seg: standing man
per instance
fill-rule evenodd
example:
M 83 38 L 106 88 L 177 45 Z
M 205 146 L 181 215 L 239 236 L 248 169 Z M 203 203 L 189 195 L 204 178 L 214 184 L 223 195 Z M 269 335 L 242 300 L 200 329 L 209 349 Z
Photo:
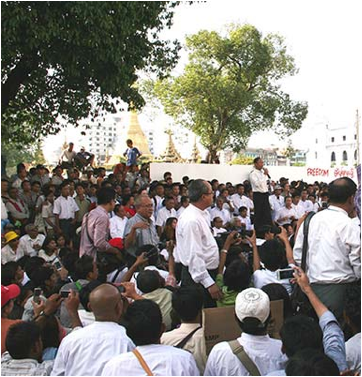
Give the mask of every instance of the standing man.
M 210 217 L 207 209 L 213 202 L 213 191 L 210 184 L 206 181 L 201 179 L 196 179 L 189 185 L 189 192 L 190 204 L 180 216 L 176 229 L 176 235 L 177 251 L 175 257 L 182 263 L 182 273 L 181 278 L 183 286 L 199 284 L 204 288 L 204 307 L 216 307 L 215 300 L 222 298 L 222 293 L 215 282 L 219 261 L 219 252 L 218 247 L 210 227 Z
M 59 164 L 62 168 L 63 169 L 69 169 L 73 167 L 74 165 L 74 160 L 76 156 L 76 152 L 73 150 L 74 146 L 74 142 L 70 142 L 68 148 L 69 149 L 64 150 L 61 155 L 59 159 Z
M 253 194 L 254 210 L 255 214 L 254 219 L 254 227 L 256 230 L 260 228 L 265 225 L 272 225 L 271 210 L 269 200 L 269 196 L 267 184 L 267 179 L 269 175 L 268 169 L 264 168 L 264 164 L 263 160 L 259 157 L 254 159 L 254 170 L 250 173 L 249 178 L 252 188 Z
M 128 171 L 132 165 L 137 165 L 137 158 L 141 156 L 141 154 L 139 150 L 135 147 L 133 147 L 133 141 L 130 139 L 129 138 L 126 142 L 128 148 L 126 150 L 123 155 L 126 157 L 127 157 L 126 167 L 126 171 Z
M 356 185 L 348 176 L 334 180 L 328 185 L 329 200 L 329 207 L 315 214 L 310 221 L 308 237 L 307 274 L 314 292 L 325 305 L 336 315 L 337 319 L 341 317 L 343 310 L 345 293 L 349 284 L 361 278 L 361 249 L 360 230 L 358 226 L 349 216 L 353 216 L 354 208 L 354 196 L 356 192 Z M 297 235 L 293 252 L 295 261 L 300 265 L 301 260 L 304 234 L 303 226 L 301 226 Z

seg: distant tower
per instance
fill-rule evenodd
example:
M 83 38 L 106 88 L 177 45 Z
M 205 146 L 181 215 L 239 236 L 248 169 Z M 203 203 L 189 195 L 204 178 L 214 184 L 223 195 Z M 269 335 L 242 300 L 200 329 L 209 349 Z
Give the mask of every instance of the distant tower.
M 200 160 L 201 156 L 200 158 L 200 153 L 197 147 L 196 140 L 196 136 L 194 139 L 194 144 L 191 156 L 191 161 L 192 163 L 196 163 Z
M 169 135 L 168 143 L 166 147 L 165 152 L 159 157 L 165 162 L 184 162 L 184 161 L 176 149 L 176 148 L 172 139 L 172 130 L 168 130 L 164 132 Z
M 147 139 L 139 124 L 137 113 L 135 110 L 130 110 L 130 122 L 127 134 L 127 139 L 131 139 L 133 142 L 133 146 L 138 148 L 144 158 L 147 159 L 152 160 L 153 156 L 150 151 Z M 124 150 L 127 149 L 125 145 Z

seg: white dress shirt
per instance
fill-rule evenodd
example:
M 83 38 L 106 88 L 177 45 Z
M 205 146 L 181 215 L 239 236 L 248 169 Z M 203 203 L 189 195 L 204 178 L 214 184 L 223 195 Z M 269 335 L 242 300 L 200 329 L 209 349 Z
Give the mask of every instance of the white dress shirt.
M 181 262 L 184 266 L 188 266 L 189 272 L 193 280 L 197 283 L 201 283 L 206 289 L 215 283 L 209 274 L 207 270 L 212 270 L 217 268 L 219 264 L 219 250 L 210 228 L 210 217 L 207 210 L 202 211 L 192 204 L 190 204 L 180 217 L 176 227 L 176 240 L 177 246 L 175 258 Z
M 264 286 L 271 283 L 283 285 L 286 289 L 289 295 L 292 293 L 292 287 L 289 279 L 278 279 L 277 276 L 277 271 L 273 271 L 266 269 L 262 270 L 260 269 L 253 272 L 252 278 L 254 283 L 254 287 L 260 289 Z
M 16 261 L 24 256 L 24 255 L 23 251 L 19 250 L 19 246 L 15 252 L 13 249 L 9 246 L 11 245 L 5 245 L 1 250 L 1 263 L 4 264 L 5 264 L 12 261 Z
M 249 178 L 249 180 L 251 184 L 253 192 L 266 193 L 268 192 L 267 181 L 267 177 L 261 170 L 255 169 L 250 173 Z
M 154 216 L 156 219 L 157 217 L 158 211 L 163 207 L 162 203 L 165 198 L 157 195 L 153 198 Z
M 207 359 L 206 352 L 204 329 L 200 327 L 193 335 L 187 342 L 183 348 L 185 350 L 191 353 L 194 357 L 199 370 L 201 375 L 203 375 Z M 201 325 L 197 323 L 182 323 L 179 328 L 173 330 L 168 332 L 163 333 L 161 339 L 161 343 L 167 345 L 174 346 L 181 342 L 181 341 L 193 331 Z
M 24 255 L 29 255 L 30 257 L 37 256 L 38 256 L 38 251 L 33 248 L 35 244 L 36 245 L 42 246 L 45 239 L 45 236 L 42 234 L 38 234 L 36 238 L 32 239 L 29 235 L 25 234 L 27 235 L 22 236 L 19 241 L 18 251 Z
M 177 215 L 176 210 L 173 208 L 169 210 L 165 207 L 161 207 L 163 208 L 159 209 L 156 220 L 155 225 L 161 227 L 165 225 L 167 219 L 171 217 L 175 217 L 176 219 Z
M 278 197 L 274 194 L 270 196 L 269 197 L 269 201 L 272 212 L 272 220 L 275 221 L 276 219 L 277 214 L 278 210 L 284 207 L 284 197 L 280 195 Z
M 60 376 L 100 376 L 105 364 L 113 357 L 122 353 L 131 351 L 134 347 L 133 342 L 127 337 L 125 328 L 113 322 L 101 322 L 97 321 L 92 324 L 72 332 L 63 339 L 59 347 L 51 375 Z
M 55 215 L 59 215 L 59 219 L 74 219 L 75 217 L 75 212 L 79 211 L 79 207 L 78 206 L 73 198 L 69 196 L 66 198 L 62 196 L 60 196 L 54 201 L 54 205 L 53 212 Z
M 216 217 L 220 217 L 222 220 L 224 225 L 230 222 L 231 220 L 230 210 L 224 208 L 220 210 L 218 207 L 214 207 L 210 212 L 211 220 L 212 220 Z
M 270 338 L 268 335 L 260 336 L 256 336 L 243 333 L 237 340 L 243 347 L 245 351 L 252 361 L 254 362 L 262 376 L 270 372 L 277 370 L 284 369 L 287 359 L 287 357 L 281 352 L 282 342 L 279 340 Z M 240 361 L 236 355 L 234 355 L 231 348 L 227 342 L 221 342 L 214 346 L 208 358 L 204 375 L 207 376 L 248 376 L 249 373 Z
M 239 218 L 242 224 L 245 224 L 245 229 L 248 231 L 250 231 L 254 229 L 254 227 L 252 223 L 251 225 L 251 221 L 250 217 L 246 216 L 247 217 L 238 216 L 238 220 Z
M 129 218 L 125 217 L 123 219 L 119 216 L 115 215 L 110 220 L 110 232 L 111 238 L 123 238 L 124 236 L 124 230 L 128 219 Z
M 166 345 L 155 344 L 151 345 L 138 346 L 137 349 L 154 375 L 163 376 L 199 376 L 199 371 L 193 357 L 189 352 Z M 128 352 L 117 356 L 110 360 L 105 366 L 103 370 L 102 376 L 141 376 L 147 374 L 136 357 L 133 352 Z
M 178 219 L 187 207 L 186 208 L 182 206 L 176 211 L 176 215 Z
M 292 203 L 292 208 L 294 208 L 296 214 L 296 218 L 298 219 L 302 217 L 306 212 L 306 211 L 303 205 L 299 204 L 301 203 L 301 201 L 297 204 L 299 205 L 294 205 L 296 204 Z
M 275 221 L 280 225 L 290 224 L 292 221 L 290 218 L 294 216 L 295 219 L 298 219 L 296 211 L 294 207 L 289 208 L 289 209 L 286 207 L 282 207 L 277 212 Z M 284 217 L 288 217 L 288 219 L 284 220 L 280 220 L 284 218 Z
M 212 229 L 213 235 L 214 237 L 218 235 L 219 234 L 221 234 L 226 232 L 228 231 L 224 228 L 219 228 L 213 227 Z
M 347 212 L 336 206 L 330 206 L 328 209 L 321 211 L 314 215 L 310 222 L 308 238 L 308 243 L 309 247 L 307 255 L 307 273 L 311 283 L 328 284 L 334 284 L 351 282 L 361 278 L 361 263 L 360 259 L 361 249 L 360 230 L 356 224 L 349 218 Z M 304 234 L 302 223 L 297 235 L 293 252 L 295 261 L 300 265 L 302 254 L 302 250 Z
M 234 205 L 234 212 L 235 214 L 239 214 L 239 208 L 243 206 L 245 206 L 248 210 L 248 216 L 250 216 L 250 209 L 248 206 L 248 198 L 244 195 L 241 196 L 237 193 L 231 196 L 232 201 Z
M 310 212 L 314 210 L 314 206 L 312 202 L 313 201 L 306 199 L 308 200 L 302 201 L 304 200 L 300 200 L 298 204 L 304 209 L 304 212 Z
M 361 333 L 357 333 L 345 343 L 346 349 L 346 357 L 347 361 L 348 369 L 355 371 L 361 371 Z

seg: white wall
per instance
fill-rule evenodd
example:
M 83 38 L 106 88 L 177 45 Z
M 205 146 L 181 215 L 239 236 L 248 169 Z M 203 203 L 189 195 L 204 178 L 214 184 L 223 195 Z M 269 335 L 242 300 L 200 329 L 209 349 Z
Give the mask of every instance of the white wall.
M 183 176 L 187 176 L 191 179 L 203 178 L 207 180 L 218 179 L 220 183 L 230 182 L 236 184 L 246 180 L 253 167 L 249 165 L 239 165 L 189 164 L 167 163 L 150 163 L 150 170 L 151 180 L 163 180 L 163 174 L 167 171 L 172 172 L 173 182 L 181 182 Z M 330 182 L 338 177 L 344 176 L 348 176 L 357 182 L 356 169 L 352 167 L 346 167 L 332 168 L 315 165 L 306 167 L 283 167 L 277 166 L 268 168 L 271 178 L 276 181 L 283 177 L 289 178 L 289 182 L 302 179 L 308 183 L 312 183 L 316 181 Z

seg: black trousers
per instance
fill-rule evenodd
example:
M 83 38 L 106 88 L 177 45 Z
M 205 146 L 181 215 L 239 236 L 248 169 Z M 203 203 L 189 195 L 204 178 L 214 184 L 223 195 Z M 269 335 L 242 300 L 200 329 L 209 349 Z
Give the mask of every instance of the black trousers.
M 74 239 L 75 231 L 75 225 L 72 224 L 73 219 L 60 219 L 59 222 L 60 228 L 67 242 Z
M 195 286 L 200 287 L 203 289 L 204 295 L 204 308 L 209 308 L 216 307 L 216 301 L 212 299 L 212 298 L 208 290 L 198 283 L 195 283 L 190 274 L 187 266 L 182 265 L 181 278 L 181 286 Z M 217 269 L 213 270 L 208 270 L 208 272 L 215 281 L 217 273 Z
M 269 193 L 265 193 L 253 192 L 254 212 L 254 228 L 257 230 L 263 226 L 266 225 L 272 225 L 271 210 L 269 202 Z

